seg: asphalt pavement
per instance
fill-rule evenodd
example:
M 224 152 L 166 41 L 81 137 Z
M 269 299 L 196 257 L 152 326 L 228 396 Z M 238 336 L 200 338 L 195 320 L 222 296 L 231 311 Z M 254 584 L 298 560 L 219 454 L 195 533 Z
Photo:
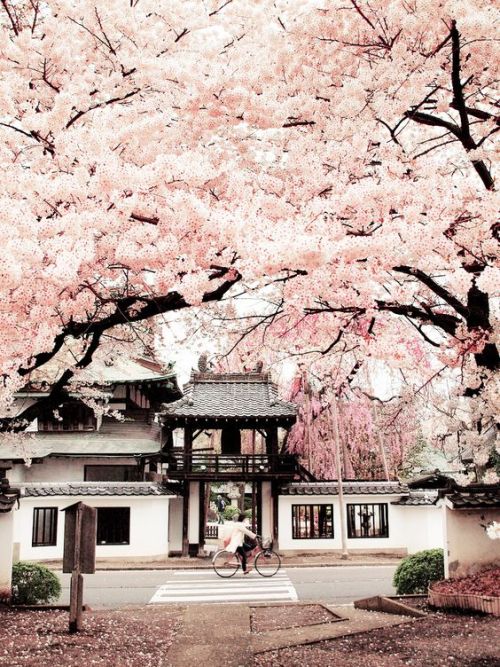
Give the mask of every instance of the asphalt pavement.
M 188 604 L 290 601 L 319 601 L 335 605 L 350 604 L 355 600 L 373 595 L 393 595 L 392 578 L 398 563 L 390 565 L 383 564 L 377 565 L 313 566 L 283 567 L 276 577 L 261 577 L 255 570 L 246 576 L 239 572 L 229 580 L 220 579 L 211 568 L 98 571 L 91 575 L 84 575 L 84 603 L 95 609 L 112 608 L 134 604 Z M 56 571 L 61 580 L 63 590 L 59 604 L 69 604 L 69 575 Z

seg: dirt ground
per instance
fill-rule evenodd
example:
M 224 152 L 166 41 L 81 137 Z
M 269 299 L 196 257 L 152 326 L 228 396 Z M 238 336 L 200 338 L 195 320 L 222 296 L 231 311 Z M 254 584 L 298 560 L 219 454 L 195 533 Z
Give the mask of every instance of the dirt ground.
M 273 605 L 267 606 L 256 606 L 252 608 L 251 619 L 251 631 L 254 633 L 259 633 L 289 628 L 302 627 L 309 625 L 334 622 L 338 617 L 321 604 L 292 604 L 280 606 Z
M 180 626 L 181 607 L 161 606 L 157 607 L 124 609 L 111 611 L 84 612 L 84 631 L 74 635 L 68 635 L 68 613 L 64 611 L 28 611 L 0 608 L 0 667 L 176 667 L 168 661 L 168 651 Z M 431 612 L 429 617 L 406 624 L 300 647 L 289 648 L 257 655 L 253 666 L 247 665 L 241 667 L 411 667 L 500 667 L 500 619 L 490 616 Z M 296 615 L 294 620 L 287 609 L 283 618 L 279 618 L 275 609 L 273 624 L 277 627 L 288 627 L 299 619 Z M 328 620 L 321 609 L 304 608 L 302 612 L 309 614 L 309 621 L 321 622 Z M 269 620 L 263 610 L 255 619 L 254 631 L 262 630 Z
M 385 628 L 306 646 L 296 647 L 266 653 L 256 656 L 254 667 L 422 667 L 500 667 L 500 619 L 490 616 L 434 612 L 429 611 L 429 617 L 407 624 Z
M 94 612 L 85 612 L 82 631 L 73 635 L 68 634 L 68 611 L 28 611 L 0 609 L 0 667 L 165 667 L 169 665 L 167 655 L 179 625 L 180 610 L 175 607 L 149 609 L 147 617 L 141 609 Z

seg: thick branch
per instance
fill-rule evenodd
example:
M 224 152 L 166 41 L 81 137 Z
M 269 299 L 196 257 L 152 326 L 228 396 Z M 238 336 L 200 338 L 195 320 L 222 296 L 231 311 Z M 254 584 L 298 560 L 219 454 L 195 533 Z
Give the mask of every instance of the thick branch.
M 156 315 L 186 308 L 191 306 L 178 291 L 172 291 L 165 295 L 156 297 L 134 296 L 114 300 L 115 308 L 113 313 L 104 318 L 89 322 L 68 322 L 54 340 L 54 347 L 50 352 L 42 353 L 35 356 L 32 365 L 28 368 L 21 368 L 17 371 L 22 377 L 26 376 L 32 371 L 40 367 L 52 359 L 61 348 L 67 338 L 81 338 L 85 336 L 100 336 L 107 330 L 116 326 L 142 321 L 150 318 Z M 212 301 L 220 300 L 232 286 L 241 279 L 241 275 L 233 269 L 226 269 L 225 274 L 227 278 L 215 289 L 204 294 L 202 300 L 205 303 Z
M 416 278 L 425 285 L 433 292 L 442 299 L 456 311 L 460 315 L 465 319 L 468 317 L 468 308 L 463 304 L 447 290 L 436 282 L 429 276 L 422 271 L 418 269 L 406 266 L 396 266 L 393 270 Z
M 460 35 L 456 26 L 456 21 L 453 19 L 451 28 L 452 50 L 452 70 L 451 75 L 454 100 L 457 109 L 459 113 L 461 126 L 462 142 L 465 148 L 470 150 L 476 147 L 475 143 L 470 134 L 469 118 L 465 106 L 465 101 L 463 93 L 463 86 L 460 77 L 461 66 L 460 57 Z
M 69 322 L 56 338 L 51 352 L 38 354 L 34 359 L 33 365 L 29 368 L 20 368 L 18 371 L 21 376 L 26 376 L 35 369 L 40 367 L 54 357 L 68 337 L 81 338 L 90 338 L 90 343 L 75 367 L 81 369 L 87 367 L 92 361 L 93 355 L 99 345 L 102 334 L 107 330 L 118 325 L 129 324 L 147 319 L 155 315 L 191 306 L 179 292 L 171 292 L 158 298 L 147 297 L 126 297 L 115 301 L 115 312 L 105 318 L 91 322 Z M 0 430 L 23 431 L 29 423 L 46 411 L 56 409 L 68 398 L 67 385 L 76 372 L 69 367 L 52 386 L 49 395 L 38 401 L 12 420 L 8 419 L 0 420 Z M 222 272 L 228 277 L 215 290 L 205 293 L 202 299 L 204 303 L 221 299 L 232 286 L 241 279 L 241 275 L 232 267 Z
M 454 335 L 460 322 L 459 318 L 447 313 L 436 313 L 430 310 L 423 310 L 409 304 L 401 304 L 377 300 L 376 302 L 378 310 L 382 311 L 391 312 L 397 315 L 402 315 L 429 324 L 433 325 L 441 329 L 450 335 Z
M 444 120 L 438 117 L 423 112 L 408 110 L 404 115 L 408 118 L 420 124 L 431 126 L 444 127 L 462 141 L 462 138 L 460 128 L 455 124 Z

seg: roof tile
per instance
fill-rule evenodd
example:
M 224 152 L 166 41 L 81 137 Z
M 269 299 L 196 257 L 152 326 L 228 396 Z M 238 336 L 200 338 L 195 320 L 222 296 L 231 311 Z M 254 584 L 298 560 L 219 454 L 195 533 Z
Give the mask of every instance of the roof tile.
M 342 484 L 343 493 L 347 495 L 382 495 L 407 493 L 407 487 L 397 482 L 380 482 L 376 483 L 344 482 Z M 280 488 L 280 495 L 338 495 L 338 487 L 336 481 L 325 481 L 323 482 L 307 482 L 291 483 L 284 485 Z
M 275 385 L 271 381 L 268 373 L 231 374 L 200 374 L 192 375 L 192 380 L 185 388 L 185 395 L 179 400 L 169 404 L 164 404 L 162 415 L 164 419 L 179 417 L 209 417 L 213 418 L 222 417 L 232 418 L 243 417 L 284 417 L 295 418 L 297 408 L 293 404 L 280 399 Z
M 72 482 L 59 484 L 43 483 L 34 483 L 21 485 L 24 490 L 24 496 L 29 497 L 60 496 L 151 496 L 176 495 L 176 487 L 172 484 L 167 485 L 155 482 Z

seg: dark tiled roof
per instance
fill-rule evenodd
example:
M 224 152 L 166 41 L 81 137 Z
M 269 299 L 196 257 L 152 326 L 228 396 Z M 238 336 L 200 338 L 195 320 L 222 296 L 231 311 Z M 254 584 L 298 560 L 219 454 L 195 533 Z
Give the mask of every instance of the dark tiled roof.
M 474 489 L 472 492 L 465 489 L 458 490 L 452 493 L 446 494 L 446 498 L 449 504 L 455 509 L 481 509 L 500 508 L 500 486 L 496 485 L 496 488 L 483 489 L 483 491 Z
M 17 497 L 8 495 L 0 494 L 0 513 L 5 513 L 9 512 L 17 501 Z
M 185 394 L 182 399 L 172 403 L 163 405 L 162 417 L 167 420 L 176 417 L 199 417 L 214 418 L 221 417 L 234 418 L 249 417 L 288 418 L 295 419 L 296 407 L 292 404 L 278 398 L 277 388 L 271 381 L 268 373 L 224 374 L 198 373 L 193 375 L 191 381 L 185 388 Z
M 21 445 L 4 444 L 0 443 L 0 459 L 7 459 L 40 458 L 48 456 L 132 456 L 158 453 L 161 449 L 160 438 L 160 429 L 158 425 L 135 421 L 121 422 L 111 421 L 103 421 L 100 431 L 58 433 L 48 432 L 44 433 L 40 432 L 35 433 Z
M 439 497 L 438 492 L 433 490 L 427 491 L 416 491 L 410 490 L 409 495 L 403 497 L 399 500 L 391 503 L 395 505 L 416 506 L 426 506 L 435 505 Z
M 433 489 L 450 488 L 455 484 L 453 478 L 442 474 L 439 471 L 408 480 L 407 484 L 409 488 L 422 489 Z
M 343 482 L 342 487 L 344 495 L 372 495 L 400 494 L 406 491 L 407 493 L 407 488 L 398 482 Z M 292 483 L 285 485 L 280 488 L 280 495 L 314 496 L 317 495 L 338 495 L 338 487 L 336 481 L 326 481 L 324 482 L 298 483 Z
M 154 482 L 72 482 L 70 483 L 34 483 L 22 485 L 25 497 L 75 496 L 152 496 L 175 495 L 176 491 L 173 485 L 166 485 Z

